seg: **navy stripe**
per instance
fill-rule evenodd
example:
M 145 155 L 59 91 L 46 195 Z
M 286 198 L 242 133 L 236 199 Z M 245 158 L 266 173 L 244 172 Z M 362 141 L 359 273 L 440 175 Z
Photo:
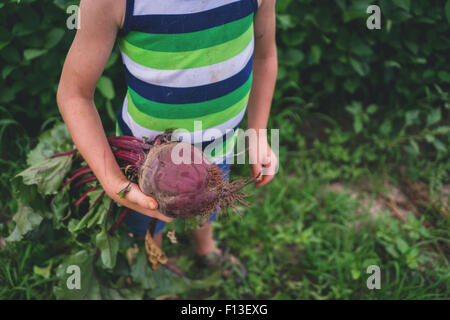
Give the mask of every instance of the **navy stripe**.
M 122 113 L 123 105 L 119 110 L 117 114 L 117 120 L 119 127 L 122 132 L 124 136 L 133 136 L 133 134 L 131 130 L 127 124 L 124 121 L 122 117 Z M 202 150 L 203 150 L 210 144 L 214 142 L 217 138 L 213 138 L 212 140 L 202 142 Z M 224 142 L 233 136 L 232 134 L 228 133 L 229 136 L 227 138 L 227 133 L 225 133 L 221 138 L 222 140 L 220 141 Z M 240 123 L 234 127 L 232 132 L 234 133 L 237 129 L 239 127 Z M 182 137 L 180 137 L 179 141 L 182 141 Z M 140 139 L 143 137 L 137 137 Z M 205 129 L 204 131 L 208 130 L 209 129 Z
M 129 30 L 150 33 L 165 34 L 194 32 L 220 26 L 240 19 L 246 17 L 255 11 L 254 4 L 252 0 L 243 0 L 209 10 L 197 13 L 185 14 L 151 15 L 141 15 L 133 16 L 128 25 Z
M 233 134 L 230 134 L 230 132 L 228 137 L 227 138 L 227 133 L 222 136 L 221 139 L 222 144 L 226 142 L 225 141 L 231 138 L 233 138 L 232 137 L 234 133 L 237 129 L 239 127 L 240 123 L 238 125 L 233 128 Z M 214 141 L 218 138 L 207 141 L 202 142 L 202 150 L 205 150 L 206 147 L 214 142 Z
M 118 34 L 121 37 L 125 37 L 127 33 L 128 34 L 130 27 L 130 21 L 132 20 L 134 7 L 134 0 L 126 0 L 126 10 L 125 12 L 123 25 Z
M 202 144 L 202 150 L 206 150 L 204 149 L 209 145 L 213 143 L 218 139 L 221 138 L 220 143 L 221 144 L 225 143 L 225 141 L 233 137 L 233 135 L 237 129 L 239 127 L 240 123 L 233 128 L 231 129 L 234 131 L 229 131 L 229 132 L 224 134 L 223 136 L 214 138 L 208 141 L 203 141 Z M 183 141 L 182 136 L 181 136 L 179 140 L 179 141 Z M 202 131 L 206 131 L 209 129 L 206 129 Z M 228 133 L 228 137 L 227 135 Z
M 131 129 L 128 126 L 124 121 L 122 117 L 123 106 L 122 106 L 117 113 L 117 120 L 119 127 L 121 131 L 124 136 L 133 136 Z
M 258 1 L 259 0 L 252 0 L 252 2 L 254 9 L 254 10 L 255 15 L 257 11 L 259 6 Z
M 180 104 L 197 103 L 207 101 L 221 97 L 241 87 L 249 78 L 251 74 L 253 58 L 250 58 L 246 66 L 239 72 L 233 76 L 227 79 L 210 84 L 200 86 L 181 88 L 160 86 L 147 83 L 134 77 L 126 67 L 126 81 L 129 87 L 145 99 L 161 103 L 170 104 Z

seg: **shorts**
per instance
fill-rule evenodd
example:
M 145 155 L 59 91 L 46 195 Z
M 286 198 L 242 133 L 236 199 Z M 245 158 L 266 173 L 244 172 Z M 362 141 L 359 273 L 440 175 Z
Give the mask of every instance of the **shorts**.
M 126 219 L 125 222 L 129 228 L 129 232 L 136 235 L 145 235 L 147 230 L 148 225 L 152 220 L 156 220 L 156 225 L 155 229 L 154 234 L 155 235 L 163 231 L 164 227 L 165 229 L 166 222 L 148 216 L 135 211 L 133 209 Z M 227 180 L 229 177 L 230 164 L 225 162 L 222 164 L 218 164 L 218 166 L 221 170 Z M 218 213 L 216 210 L 210 217 L 209 221 L 215 221 Z

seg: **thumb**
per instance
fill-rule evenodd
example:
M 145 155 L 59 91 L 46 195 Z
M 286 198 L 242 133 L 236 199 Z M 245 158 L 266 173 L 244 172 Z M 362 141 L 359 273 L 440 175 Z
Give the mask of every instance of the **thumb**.
M 153 198 L 144 194 L 136 184 L 132 183 L 130 186 L 130 189 L 126 194 L 125 198 L 130 201 L 138 205 L 143 208 L 146 208 L 151 210 L 155 210 L 158 208 L 158 204 L 156 200 Z
M 261 171 L 262 169 L 262 165 L 259 163 L 255 163 L 257 164 L 252 164 L 251 167 L 252 171 L 251 176 L 254 177 L 258 175 Z M 257 178 L 257 182 L 261 181 L 262 179 L 262 175 L 261 175 Z

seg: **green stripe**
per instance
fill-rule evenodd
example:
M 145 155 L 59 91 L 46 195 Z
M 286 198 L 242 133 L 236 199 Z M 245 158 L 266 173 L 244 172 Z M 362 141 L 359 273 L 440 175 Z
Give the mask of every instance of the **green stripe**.
M 145 99 L 129 87 L 128 89 L 129 95 L 137 108 L 141 112 L 157 118 L 174 119 L 180 119 L 204 117 L 209 114 L 220 112 L 240 101 L 243 97 L 247 95 L 251 88 L 252 74 L 250 74 L 249 78 L 241 87 L 222 97 L 197 103 L 183 104 L 169 104 L 161 103 Z
M 165 52 L 179 52 L 192 51 L 212 47 L 237 38 L 243 33 L 243 30 L 248 30 L 253 21 L 253 14 L 252 14 L 244 18 L 216 27 L 200 31 L 188 33 L 164 34 L 156 34 L 133 31 L 126 36 L 126 41 L 134 46 L 145 50 Z
M 232 136 L 224 141 L 222 145 L 217 147 L 217 146 L 211 150 L 210 156 L 214 159 L 216 159 L 224 155 L 229 151 L 231 151 L 234 149 L 236 141 L 237 141 L 237 136 L 238 130 L 236 130 Z M 216 148 L 218 148 L 219 149 L 217 153 L 216 152 Z
M 128 113 L 136 123 L 145 128 L 157 131 L 163 131 L 169 128 L 187 129 L 190 133 L 194 131 L 194 121 L 202 121 L 202 126 L 203 130 L 217 126 L 228 120 L 233 118 L 239 114 L 246 106 L 249 98 L 249 91 L 242 99 L 232 106 L 220 112 L 206 115 L 206 116 L 189 119 L 163 119 L 154 117 L 140 111 L 134 104 L 130 96 L 128 94 Z
M 123 132 L 121 130 L 118 122 L 116 122 L 116 136 L 122 136 L 123 134 Z
M 173 52 L 161 52 L 142 49 L 135 46 L 123 39 L 120 42 L 120 48 L 128 57 L 138 64 L 151 68 L 161 70 L 176 70 L 196 68 L 216 64 L 227 60 L 239 54 L 246 48 L 253 38 L 253 23 L 240 37 L 215 46 L 193 51 Z

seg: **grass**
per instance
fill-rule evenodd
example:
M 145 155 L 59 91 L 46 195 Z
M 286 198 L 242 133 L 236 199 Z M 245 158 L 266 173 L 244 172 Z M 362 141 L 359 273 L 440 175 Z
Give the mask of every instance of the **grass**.
M 387 210 L 381 212 L 379 219 L 373 219 L 350 194 L 325 191 L 328 185 L 336 181 L 360 184 L 366 176 L 381 186 L 386 176 L 395 184 L 400 183 L 396 174 L 398 167 L 377 156 L 377 149 L 368 154 L 369 146 L 363 143 L 353 146 L 347 145 L 356 137 L 340 127 L 333 125 L 313 134 L 304 128 L 305 123 L 316 129 L 313 121 L 321 117 L 300 115 L 287 111 L 280 113 L 271 120 L 273 127 L 282 127 L 280 159 L 280 171 L 275 180 L 265 187 L 255 190 L 256 195 L 252 198 L 253 208 L 245 210 L 244 217 L 232 214 L 226 219 L 221 219 L 214 224 L 215 237 L 247 266 L 248 278 L 238 285 L 231 279 L 225 279 L 217 289 L 194 290 L 181 294 L 178 298 L 221 299 L 448 299 L 450 295 L 448 255 L 449 251 L 449 221 L 432 208 L 421 211 L 418 219 L 411 214 L 406 223 L 399 221 Z M 0 249 L 0 299 L 55 299 L 52 289 L 57 282 L 55 271 L 62 248 L 57 245 L 58 234 L 56 231 L 45 244 L 29 240 Z M 423 160 L 408 156 L 405 161 L 413 178 L 426 181 L 435 194 L 443 184 L 448 183 L 448 163 L 441 159 Z M 179 243 L 173 246 L 165 237 L 164 249 L 169 256 L 178 256 L 178 267 L 192 278 L 205 277 L 210 270 L 199 269 L 194 262 L 189 231 L 176 231 Z M 0 160 L 10 165 L 2 174 L 1 190 L 3 206 L 6 210 L 0 221 L 0 237 L 6 237 L 10 228 L 8 224 L 15 205 L 12 201 L 7 181 L 20 167 L 20 162 L 10 158 Z M 369 275 L 366 271 L 369 265 L 378 265 L 381 270 L 381 290 L 369 290 L 365 284 Z M 25 137 L 28 142 L 15 149 L 14 154 L 23 161 L 31 138 Z M 1 147 L 12 148 L 4 138 L 13 133 L 11 127 L 5 129 Z M 234 166 L 233 175 L 248 175 L 248 169 Z M 33 267 L 45 268 L 50 265 L 50 275 Z M 424 227 L 424 220 L 432 221 L 432 227 Z
M 215 224 L 215 233 L 219 240 L 244 262 L 248 269 L 248 277 L 242 285 L 236 285 L 232 279 L 228 279 L 208 298 L 221 299 L 439 299 L 448 299 L 449 272 L 447 257 L 431 252 L 427 246 L 441 242 L 448 244 L 448 237 L 444 236 L 447 229 L 428 230 L 412 214 L 405 225 L 386 211 L 375 222 L 367 215 L 354 216 L 360 204 L 348 195 L 334 192 L 320 193 L 323 181 L 319 178 L 303 179 L 282 170 L 278 178 L 265 189 L 258 190 L 254 208 L 246 211 L 245 218 L 234 215 Z M 366 281 L 369 276 L 365 271 L 369 265 L 378 265 L 381 269 L 381 289 L 373 291 L 367 288 Z M 181 248 L 168 249 L 172 252 L 191 252 L 178 264 L 191 275 L 200 273 L 191 262 L 193 258 L 189 245 Z M 361 222 L 360 228 L 355 228 L 355 222 Z M 203 298 L 207 296 L 198 294 L 194 297 Z M 170 246 L 166 240 L 165 246 Z

